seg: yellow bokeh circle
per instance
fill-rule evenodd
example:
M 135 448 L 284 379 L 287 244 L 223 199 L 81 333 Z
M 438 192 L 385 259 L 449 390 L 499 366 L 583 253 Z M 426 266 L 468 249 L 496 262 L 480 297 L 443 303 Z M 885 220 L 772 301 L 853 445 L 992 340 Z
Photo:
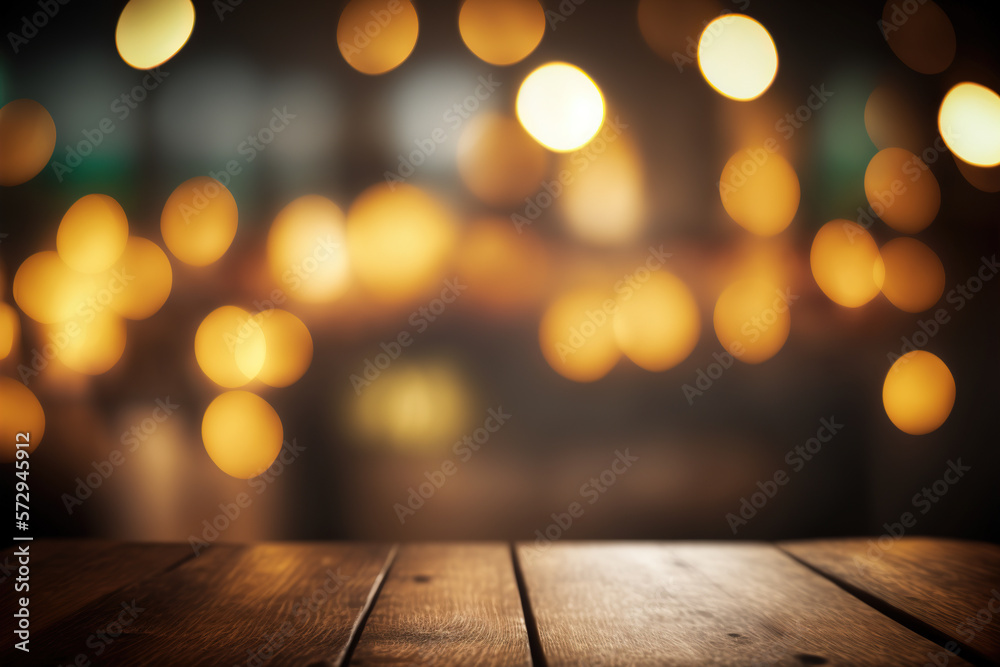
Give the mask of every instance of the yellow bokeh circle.
M 546 22 L 544 11 L 538 0 L 464 0 L 459 15 L 459 30 L 465 45 L 479 58 L 493 65 L 510 65 L 527 57 L 539 44 L 544 34 Z
M 880 283 L 882 292 L 891 303 L 901 310 L 913 313 L 925 311 L 938 302 L 943 294 L 945 286 L 945 271 L 941 261 L 933 250 L 918 240 L 901 236 L 886 243 L 880 250 L 881 261 L 876 274 L 876 281 Z
M 199 366 L 210 379 L 221 386 L 229 388 L 242 386 L 256 377 L 265 363 L 267 348 L 264 332 L 256 317 L 236 306 L 223 306 L 209 313 L 198 327 L 195 337 L 195 355 Z
M 195 11 L 191 0 L 129 0 L 119 16 L 115 36 L 116 45 L 120 55 L 125 62 L 136 69 L 149 69 L 159 66 L 171 58 L 185 45 L 193 30 L 195 21 Z
M 719 184 L 721 200 L 726 211 L 733 220 L 752 233 L 762 236 L 772 236 L 784 230 L 790 224 L 796 213 L 800 199 L 800 185 L 795 171 L 785 158 L 762 147 L 755 147 L 736 152 L 726 163 Z
M 351 67 L 362 73 L 373 75 L 385 73 L 397 67 L 405 61 L 415 46 L 419 30 L 417 13 L 410 0 L 351 0 L 344 9 L 338 23 L 336 35 L 339 51 Z
M 227 251 L 235 236 L 238 222 L 238 209 L 234 198 L 227 188 L 213 178 L 201 176 L 190 179 L 179 185 L 168 198 L 161 214 L 161 230 L 166 246 L 174 256 L 184 263 L 195 266 L 204 266 L 215 262 Z
M 955 381 L 946 364 L 934 354 L 921 350 L 906 353 L 896 360 L 886 376 L 883 388 L 883 402 L 886 413 L 894 425 L 902 431 L 912 435 L 920 435 L 932 432 L 944 423 L 954 406 L 956 391 Z
M 89 194 L 77 200 L 65 213 L 58 227 L 56 242 L 59 255 L 70 268 L 83 273 L 99 273 L 109 268 L 118 260 L 125 248 L 129 232 L 127 218 L 122 208 L 114 198 L 102 194 Z
M 1000 95 L 985 86 L 969 82 L 964 82 L 952 87 L 942 100 L 938 117 L 938 125 L 941 136 L 950 150 L 961 159 L 976 166 L 988 167 L 1000 164 Z
M 877 245 L 866 229 L 857 223 L 845 220 L 834 220 L 825 224 L 814 237 L 810 253 L 810 264 L 813 277 L 822 291 L 834 302 L 847 307 L 859 307 L 867 303 L 879 293 L 880 286 L 875 277 L 876 266 L 880 259 Z
M 727 287 L 718 297 L 713 314 L 713 323 L 718 340 L 728 352 L 741 361 L 753 364 L 760 363 L 774 356 L 782 348 L 788 337 L 791 323 L 790 310 L 792 300 L 788 291 L 780 289 L 777 284 L 767 280 L 754 277 L 738 280 Z
M 151 241 L 138 237 L 130 237 L 122 254 L 111 270 L 112 278 L 116 277 L 123 285 L 121 292 L 115 295 L 110 302 L 110 307 L 121 316 L 135 320 L 145 319 L 156 313 L 164 304 L 170 293 L 172 285 L 172 270 L 168 257 L 160 247 Z
M 936 177 L 919 157 L 904 149 L 892 147 L 878 152 L 869 163 L 865 173 L 864 182 L 865 193 L 873 212 L 891 227 L 903 233 L 913 234 L 921 231 L 931 224 L 940 209 L 941 193 Z
M 605 290 L 579 289 L 557 298 L 546 310 L 540 323 L 539 338 L 541 349 L 546 360 L 553 369 L 564 377 L 579 382 L 591 382 L 599 379 L 608 373 L 621 357 L 621 352 L 615 339 L 613 320 L 618 304 Z
M 698 342 L 700 331 L 700 318 L 696 301 L 689 288 L 680 278 L 662 270 L 652 274 L 650 279 L 634 292 L 629 299 L 621 299 L 619 307 L 613 318 L 613 330 L 618 347 L 630 359 L 642 368 L 652 371 L 661 371 L 674 367 L 688 357 Z
M 285 387 L 297 381 L 305 372 L 311 363 L 313 352 L 313 341 L 307 327 L 298 317 L 284 310 L 273 308 L 257 313 L 256 320 L 262 329 L 266 345 L 265 360 L 256 377 L 267 385 L 275 387 Z
M 715 19 L 705 27 L 699 39 L 697 54 L 698 65 L 706 81 L 719 93 L 734 100 L 745 101 L 757 98 L 769 88 L 777 73 L 778 59 L 776 47 L 770 34 L 763 25 L 748 16 L 737 14 L 726 14 Z
M 316 195 L 306 195 L 293 200 L 278 213 L 268 234 L 267 255 L 272 275 L 288 295 L 297 300 L 313 303 L 329 302 L 342 295 L 349 285 L 349 262 L 344 232 L 345 218 L 340 208 L 327 198 Z
M 7 463 L 14 461 L 16 457 L 16 443 L 28 441 L 29 446 L 24 448 L 30 453 L 34 451 L 42 440 L 45 428 L 45 416 L 41 405 L 33 393 L 21 382 L 9 377 L 0 377 L 0 439 L 5 443 L 0 453 L 0 462 Z M 18 434 L 26 434 L 19 437 Z
M 29 256 L 19 267 L 13 280 L 13 292 L 14 300 L 24 313 L 36 321 L 42 323 L 54 323 L 64 321 L 78 314 L 81 308 L 85 307 L 88 296 L 92 294 L 95 284 L 95 277 L 77 272 L 68 267 L 56 251 L 43 251 Z
M 31 99 L 17 99 L 6 103 L 0 110 L 0 186 L 13 186 L 26 182 L 35 176 L 45 167 L 52 155 L 56 142 L 56 128 L 53 119 L 43 105 Z
M 248 479 L 266 471 L 280 453 L 283 441 L 283 429 L 280 418 L 271 405 L 255 394 L 241 390 L 225 392 L 215 398 L 206 409 L 202 423 L 202 436 L 205 448 L 212 461 L 226 474 L 241 479 Z
M 53 345 L 56 358 L 68 368 L 79 373 L 90 375 L 98 375 L 109 371 L 120 359 L 124 351 L 126 343 L 126 326 L 122 318 L 108 309 L 97 314 L 91 320 L 84 317 L 74 319 L 64 324 L 50 325 L 46 326 L 46 339 Z
M 527 132 L 537 141 L 553 151 L 564 152 L 576 150 L 589 142 L 600 129 L 604 121 L 605 107 L 603 95 L 594 81 L 580 68 L 564 62 L 554 62 L 540 66 L 529 74 L 522 83 L 518 91 L 516 101 L 516 112 L 518 119 Z

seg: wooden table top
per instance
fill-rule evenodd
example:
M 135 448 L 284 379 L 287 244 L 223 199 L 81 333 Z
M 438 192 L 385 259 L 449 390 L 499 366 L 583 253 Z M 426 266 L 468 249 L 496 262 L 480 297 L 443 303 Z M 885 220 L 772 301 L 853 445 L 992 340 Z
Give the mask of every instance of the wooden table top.
M 196 555 L 187 544 L 138 544 L 97 541 L 30 541 L 30 654 L 14 649 L 7 629 L 0 664 L 89 665 L 403 665 L 936 665 L 1000 664 L 1000 547 L 981 543 L 884 537 L 881 542 L 865 539 L 774 543 L 644 542 L 559 542 L 542 549 L 531 543 L 299 543 L 217 544 Z M 18 560 L 11 548 L 0 555 L 3 575 L 2 619 L 8 627 L 19 602 L 11 587 Z

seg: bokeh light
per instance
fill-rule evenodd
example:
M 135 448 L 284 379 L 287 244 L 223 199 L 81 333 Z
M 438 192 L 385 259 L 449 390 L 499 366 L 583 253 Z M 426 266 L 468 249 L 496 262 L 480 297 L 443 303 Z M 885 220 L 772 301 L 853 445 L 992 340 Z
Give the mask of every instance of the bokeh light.
M 493 65 L 510 65 L 527 57 L 539 44 L 544 34 L 546 23 L 544 11 L 538 0 L 464 0 L 459 15 L 459 30 L 464 43 L 479 58 Z
M 688 357 L 698 341 L 700 330 L 700 319 L 697 304 L 690 290 L 680 278 L 662 270 L 651 274 L 650 279 L 634 291 L 629 299 L 620 299 L 620 306 L 613 318 L 613 331 L 618 347 L 628 358 L 641 367 L 650 371 L 661 371 L 674 367 Z
M 873 144 L 880 150 L 895 147 L 904 148 L 913 152 L 921 152 L 931 144 L 932 137 L 918 111 L 919 107 L 907 92 L 896 84 L 886 83 L 878 86 L 873 90 L 866 101 L 864 113 L 865 128 Z
M 33 393 L 23 384 L 12 378 L 0 376 L 0 436 L 5 444 L 0 453 L 0 462 L 7 463 L 14 461 L 16 457 L 15 443 L 24 441 L 23 437 L 18 440 L 18 433 L 28 433 L 29 446 L 25 448 L 29 453 L 33 452 L 41 442 L 45 428 L 45 416 L 41 405 Z
M 955 402 L 956 386 L 953 376 L 945 363 L 933 353 L 917 350 L 905 354 L 895 361 L 886 376 L 883 388 L 883 403 L 886 413 L 894 425 L 902 431 L 912 435 L 920 435 L 932 432 L 941 426 L 949 416 Z
M 549 161 L 549 154 L 529 136 L 514 118 L 495 113 L 488 112 L 477 114 L 466 123 L 458 140 L 456 157 L 459 174 L 467 188 L 482 201 L 492 206 L 503 207 L 519 203 L 539 189 L 540 184 L 545 177 Z
M 733 220 L 752 233 L 762 236 L 772 236 L 784 230 L 791 222 L 797 211 L 800 199 L 800 184 L 795 171 L 785 158 L 762 147 L 754 147 L 736 152 L 724 166 L 719 185 L 721 200 L 726 211 Z
M 964 82 L 952 87 L 942 100 L 938 117 L 939 131 L 947 146 L 961 159 L 973 165 L 988 167 L 1000 164 L 1000 96 L 994 91 L 981 85 L 969 82 Z
M 115 36 L 118 51 L 124 62 L 137 69 L 151 69 L 164 63 L 174 56 L 185 45 L 193 30 L 195 19 L 195 10 L 190 0 L 130 0 L 123 9 L 118 20 Z
M 77 314 L 78 310 L 86 304 L 86 299 L 94 290 L 95 278 L 75 271 L 66 265 L 55 251 L 44 251 L 29 256 L 18 268 L 13 281 L 13 292 L 14 300 L 23 312 L 34 320 L 41 323 L 54 323 L 66 320 Z
M 621 245 L 635 240 L 642 232 L 647 221 L 647 210 L 644 167 L 639 151 L 630 137 L 622 134 L 609 141 L 599 136 L 578 152 L 561 156 L 559 173 L 571 172 L 573 178 L 562 183 L 563 193 L 556 199 L 568 229 L 577 238 L 596 245 Z
M 936 74 L 946 70 L 953 60 L 956 50 L 956 35 L 952 24 L 946 13 L 933 0 L 922 0 L 911 2 L 902 2 L 898 0 L 887 0 L 879 26 L 890 48 L 903 63 L 915 71 L 925 74 Z
M 171 193 L 164 206 L 161 216 L 161 230 L 166 246 L 174 256 L 184 263 L 195 266 L 204 266 L 216 261 L 226 252 L 235 236 L 238 222 L 238 210 L 232 194 L 218 181 L 212 178 L 201 176 L 184 181 Z
M 246 311 L 236 306 L 222 306 L 209 313 L 198 327 L 194 343 L 196 359 L 200 368 L 214 382 L 224 387 L 230 388 L 242 386 L 257 376 L 265 362 L 267 347 L 264 332 L 256 318 Z
M 304 302 L 317 303 L 329 302 L 342 295 L 349 285 L 349 262 L 344 230 L 345 218 L 340 208 L 327 198 L 316 195 L 306 195 L 293 200 L 280 211 L 272 224 L 267 240 L 267 256 L 272 275 L 290 297 Z
M 757 98 L 769 88 L 777 73 L 778 57 L 775 44 L 766 28 L 757 21 L 747 16 L 738 14 L 726 14 L 715 19 L 705 27 L 699 39 L 697 55 L 699 67 L 705 79 L 716 91 L 729 98 L 740 101 L 747 101 Z
M 372 75 L 382 74 L 396 68 L 406 60 L 415 46 L 419 30 L 417 14 L 410 0 L 395 0 L 391 3 L 384 0 L 351 0 L 344 9 L 338 23 L 336 36 L 340 52 L 348 64 L 359 72 Z
M 881 262 L 877 263 L 875 279 L 881 286 L 881 291 L 892 304 L 901 310 L 913 313 L 925 311 L 938 302 L 944 292 L 945 284 L 945 272 L 942 262 L 931 248 L 916 239 L 901 237 L 887 242 L 880 250 Z
M 607 290 L 583 288 L 568 293 L 559 297 L 547 307 L 540 324 L 539 337 L 541 349 L 546 360 L 555 371 L 566 378 L 579 382 L 589 382 L 597 380 L 606 375 L 619 360 L 621 353 L 616 341 L 612 319 L 618 304 Z
M 789 335 L 791 322 L 790 304 L 785 297 L 786 292 L 776 283 L 761 276 L 754 276 L 740 279 L 726 287 L 718 297 L 713 314 L 713 323 L 717 338 L 725 350 L 741 361 L 752 364 L 760 363 L 773 357 L 783 346 Z
M 5 359 L 15 347 L 19 340 L 21 331 L 19 317 L 16 310 L 8 304 L 0 302 L 0 360 Z
M 264 472 L 274 462 L 281 450 L 283 439 L 283 428 L 280 418 L 272 406 L 263 399 L 249 391 L 237 390 L 223 393 L 214 399 L 206 409 L 202 423 L 202 437 L 206 451 L 216 466 L 228 475 L 241 479 L 248 479 Z
M 640 31 L 647 45 L 662 58 L 677 66 L 681 72 L 686 65 L 694 66 L 697 53 L 694 37 L 700 34 L 706 24 L 721 13 L 721 4 L 716 0 L 639 0 L 637 11 L 637 18 Z
M 462 282 L 468 285 L 468 297 L 472 303 L 481 304 L 487 312 L 509 313 L 537 303 L 543 294 L 551 273 L 551 262 L 544 242 L 531 229 L 523 228 L 518 232 L 508 219 L 493 218 L 474 222 L 465 228 L 456 257 L 456 269 Z
M 865 228 L 854 222 L 838 219 L 826 223 L 815 235 L 810 252 L 810 263 L 812 274 L 818 286 L 834 302 L 847 307 L 859 307 L 867 303 L 879 293 L 880 287 L 875 278 L 875 269 L 879 259 L 879 252 L 875 241 Z
M 419 363 L 400 362 L 388 368 L 369 386 L 363 388 L 351 407 L 350 418 L 356 434 L 361 441 L 374 446 L 391 448 L 400 451 L 418 454 L 437 454 L 450 449 L 470 423 L 470 388 L 462 375 L 453 364 L 445 361 L 427 361 Z
M 306 325 L 296 316 L 282 309 L 272 308 L 257 314 L 255 319 L 262 329 L 266 345 L 265 359 L 256 377 L 265 384 L 275 387 L 285 387 L 297 381 L 306 371 L 311 363 L 313 352 L 313 340 Z
M 865 173 L 864 186 L 867 199 L 874 212 L 891 227 L 903 233 L 914 234 L 926 228 L 936 218 L 941 202 L 941 190 L 936 178 L 927 165 L 917 156 L 902 148 L 888 148 L 879 152 L 871 159 Z
M 56 127 L 51 115 L 40 103 L 30 99 L 17 99 L 6 103 L 0 110 L 0 186 L 13 186 L 26 182 L 35 176 L 45 167 L 52 155 L 56 142 Z
M 85 317 L 75 319 L 63 324 L 49 325 L 45 327 L 45 339 L 54 345 L 56 358 L 69 369 L 87 375 L 98 375 L 109 371 L 120 359 L 124 351 L 126 343 L 126 328 L 124 320 L 112 311 L 105 310 L 95 313 L 92 320 Z
M 111 197 L 103 194 L 89 194 L 79 199 L 67 210 L 58 227 L 56 242 L 59 255 L 70 268 L 83 273 L 97 273 L 107 270 L 117 261 L 126 247 L 129 231 L 126 215 L 119 203 Z
M 362 192 L 350 208 L 347 221 L 347 240 L 352 266 L 357 277 L 374 295 L 387 300 L 403 300 L 422 293 L 439 278 L 443 265 L 455 242 L 456 225 L 449 210 L 434 197 L 409 184 L 377 184 Z
M 591 140 L 603 124 L 605 112 L 604 98 L 596 83 L 580 68 L 564 62 L 553 62 L 541 66 L 530 73 L 521 84 L 516 98 L 516 113 L 521 124 L 534 139 L 553 151 L 564 152 L 576 150 Z
M 115 275 L 122 276 L 123 287 L 110 302 L 110 307 L 121 316 L 134 320 L 146 319 L 159 311 L 171 292 L 172 282 L 172 270 L 168 257 L 158 245 L 146 239 L 134 236 L 129 238 L 122 255 L 111 269 L 110 281 Z

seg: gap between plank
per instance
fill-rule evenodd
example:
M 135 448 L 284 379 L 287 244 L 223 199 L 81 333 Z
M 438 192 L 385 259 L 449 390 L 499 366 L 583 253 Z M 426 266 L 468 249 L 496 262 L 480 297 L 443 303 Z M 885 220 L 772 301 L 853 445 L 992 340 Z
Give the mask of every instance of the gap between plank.
M 398 544 L 394 544 L 390 550 L 383 567 L 372 586 L 365 602 L 352 627 L 349 640 L 337 661 L 338 665 L 344 666 L 348 665 L 364 631 L 365 626 L 386 581 L 397 556 L 399 549 Z
M 946 645 L 950 643 L 958 648 L 953 653 L 978 667 L 989 666 L 995 664 L 984 655 L 961 641 L 949 636 L 925 622 L 866 591 L 823 571 L 776 544 L 776 548 L 793 560 L 799 563 L 874 609 L 913 632 L 937 644 L 947 651 Z
M 516 543 L 510 543 L 512 563 L 519 591 L 528 638 L 531 659 L 533 667 L 546 667 L 546 662 L 540 639 L 537 623 L 532 610 L 525 580 L 516 549 Z

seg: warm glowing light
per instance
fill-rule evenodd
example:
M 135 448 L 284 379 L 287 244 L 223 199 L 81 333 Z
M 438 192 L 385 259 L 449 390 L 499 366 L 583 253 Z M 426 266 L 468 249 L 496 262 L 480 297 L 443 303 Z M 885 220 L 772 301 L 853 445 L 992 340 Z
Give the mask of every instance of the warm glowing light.
M 95 288 L 95 277 L 77 272 L 68 267 L 55 251 L 43 251 L 30 256 L 23 262 L 16 272 L 13 283 L 13 292 L 14 300 L 23 312 L 36 321 L 42 323 L 54 323 L 66 320 L 78 314 L 79 310 L 86 307 L 86 301 Z
M 566 378 L 579 382 L 591 382 L 605 376 L 617 362 L 622 354 L 616 342 L 612 318 L 617 309 L 617 302 L 605 290 L 581 289 L 560 297 L 548 307 L 541 320 L 539 338 L 542 352 L 551 367 Z
M 267 245 L 268 261 L 273 276 L 291 298 L 312 303 L 330 302 L 343 294 L 349 283 L 349 264 L 344 233 L 344 215 L 340 208 L 327 198 L 316 195 L 307 195 L 295 199 L 279 212 L 270 229 Z
M 313 352 L 313 341 L 307 327 L 298 317 L 284 310 L 274 308 L 257 313 L 256 320 L 262 329 L 266 343 L 266 353 L 264 362 L 256 377 L 267 385 L 275 387 L 285 387 L 297 381 L 305 372 L 311 363 Z
M 129 319 L 138 320 L 150 317 L 160 309 L 170 294 L 172 283 L 172 270 L 169 260 L 163 250 L 153 242 L 140 237 L 130 237 L 122 255 L 111 270 L 111 275 L 107 277 L 109 285 L 117 277 L 124 286 L 110 299 L 110 307 L 120 315 Z
M 233 306 L 223 306 L 211 312 L 200 324 L 195 337 L 195 354 L 199 366 L 208 377 L 219 385 L 229 388 L 242 386 L 258 375 L 265 362 L 267 349 L 264 331 L 255 317 L 243 309 Z
M 236 233 L 238 218 L 238 212 L 235 200 L 230 192 L 217 180 L 205 176 L 189 179 L 178 186 L 166 201 L 161 216 L 161 233 L 170 252 L 182 262 L 196 266 L 203 266 L 218 260 L 228 249 Z
M 56 358 L 71 370 L 88 375 L 98 375 L 107 372 L 118 362 L 124 351 L 126 343 L 126 323 L 115 313 L 108 311 L 102 311 L 89 321 L 85 318 L 70 320 L 64 324 L 50 325 L 46 326 L 46 339 L 54 343 Z
M 738 14 L 727 14 L 717 18 L 706 26 L 699 39 L 697 55 L 699 67 L 705 79 L 716 91 L 729 98 L 742 101 L 755 99 L 767 90 L 776 76 L 778 65 L 777 51 L 773 40 L 765 27 L 750 17 Z
M 956 398 L 956 384 L 950 371 L 943 361 L 934 354 L 920 350 L 909 352 L 897 359 L 888 372 L 883 387 L 883 402 L 886 413 L 894 425 L 902 431 L 912 435 L 920 435 L 932 432 L 941 426 L 950 414 Z
M 817 232 L 811 247 L 810 263 L 813 276 L 818 286 L 834 302 L 847 307 L 860 307 L 878 295 L 879 289 L 874 273 L 879 257 L 878 247 L 869 233 L 857 223 L 845 220 L 834 220 L 827 223 Z
M 965 82 L 953 87 L 943 98 L 938 117 L 938 126 L 942 137 L 950 150 L 963 160 L 974 165 L 988 167 L 1000 164 L 1000 97 L 995 91 L 975 83 Z
M 945 271 L 941 261 L 933 250 L 916 239 L 902 237 L 891 240 L 882 247 L 880 251 L 882 262 L 877 265 L 875 278 L 881 285 L 882 292 L 892 304 L 903 311 L 915 313 L 929 309 L 940 300 L 945 288 Z
M 665 271 L 657 271 L 627 299 L 622 299 L 613 319 L 613 331 L 618 347 L 630 359 L 642 368 L 652 371 L 661 371 L 674 367 L 688 357 L 697 343 L 700 332 L 700 319 L 697 304 L 689 289 L 679 278 Z
M 470 390 L 463 378 L 451 364 L 440 362 L 414 364 L 398 362 L 382 372 L 377 381 L 367 386 L 358 385 L 361 393 L 351 408 L 351 420 L 361 439 L 375 445 L 388 446 L 401 451 L 434 454 L 449 450 L 461 437 L 470 420 Z
M 644 229 L 646 222 L 645 174 L 640 154 L 630 137 L 619 134 L 610 142 L 599 136 L 578 152 L 561 156 L 559 173 L 569 172 L 573 177 L 562 184 L 563 191 L 557 202 L 571 233 L 582 240 L 598 245 L 621 245 L 635 240 Z
M 248 479 L 264 472 L 274 462 L 281 450 L 283 439 L 283 428 L 278 414 L 265 400 L 250 392 L 239 390 L 224 393 L 215 398 L 206 409 L 202 423 L 202 436 L 206 451 L 214 463 L 226 474 L 241 479 Z
M 12 351 L 19 340 L 21 331 L 19 318 L 15 309 L 6 303 L 0 302 L 0 360 L 5 359 Z
M 449 210 L 432 196 L 409 184 L 377 184 L 361 193 L 348 212 L 347 237 L 352 266 L 358 278 L 377 296 L 391 300 L 411 298 L 429 288 L 438 278 L 455 240 L 455 223 Z
M 129 0 L 119 16 L 115 36 L 118 51 L 124 62 L 137 69 L 150 69 L 165 63 L 184 47 L 192 32 L 195 20 L 195 10 L 190 0 Z
M 340 52 L 349 65 L 360 72 L 372 75 L 388 72 L 403 63 L 411 53 L 416 43 L 419 31 L 417 14 L 410 0 L 351 0 L 343 11 L 337 26 L 337 41 Z
M 67 211 L 59 224 L 56 241 L 58 254 L 70 268 L 85 273 L 99 273 L 109 268 L 118 260 L 125 248 L 128 237 L 128 223 L 124 211 L 114 198 L 102 194 L 91 194 L 78 199 Z
M 668 0 L 639 0 L 637 11 L 638 25 L 645 42 L 662 58 L 681 68 L 694 64 L 694 36 L 698 35 L 707 23 L 720 14 L 721 6 L 716 0 L 686 0 L 682 2 L 675 2 Z
M 525 78 L 517 94 L 516 111 L 520 123 L 535 140 L 551 150 L 563 152 L 576 150 L 590 141 L 599 130 L 604 120 L 605 108 L 603 95 L 593 80 L 579 68 L 567 63 L 556 62 L 546 64 L 536 69 Z
M 903 63 L 915 71 L 925 74 L 936 74 L 945 70 L 953 61 L 956 51 L 956 35 L 952 24 L 946 13 L 933 0 L 921 0 L 909 3 L 898 0 L 887 0 L 879 26 L 884 37 L 892 50 Z
M 762 147 L 756 147 L 739 151 L 727 161 L 720 179 L 720 195 L 724 208 L 733 220 L 748 230 L 761 236 L 772 236 L 786 229 L 794 217 L 800 201 L 800 185 L 795 171 L 785 158 Z
M 465 230 L 456 259 L 458 275 L 468 287 L 468 297 L 474 302 L 486 306 L 489 311 L 509 311 L 535 304 L 541 297 L 549 276 L 550 262 L 544 242 L 530 229 L 522 228 L 520 234 L 507 219 L 490 219 L 471 224 Z
M 716 303 L 713 316 L 713 323 L 718 340 L 728 352 L 741 361 L 752 364 L 760 363 L 773 357 L 783 346 L 789 335 L 791 322 L 789 301 L 784 291 L 775 283 L 763 277 L 756 276 L 736 281 L 723 290 Z
M 15 460 L 16 442 L 24 442 L 24 436 L 18 437 L 18 433 L 27 433 L 29 446 L 25 448 L 30 454 L 36 449 L 43 437 L 45 426 L 45 415 L 39 402 L 32 392 L 22 383 L 12 378 L 0 377 L 0 430 L 0 437 L 6 445 L 0 449 L 0 462 L 7 463 Z
M 493 65 L 509 65 L 524 59 L 538 46 L 544 34 L 546 22 L 543 9 L 537 0 L 464 0 L 459 15 L 459 29 L 464 43 L 479 58 Z
M 457 166 L 463 182 L 482 201 L 493 206 L 502 207 L 519 203 L 535 192 L 546 175 L 550 155 L 528 135 L 515 119 L 495 113 L 483 112 L 468 121 L 459 138 L 457 146 Z
M 31 99 L 17 99 L 9 102 L 0 109 L 0 185 L 5 186 L 19 185 L 31 179 L 45 167 L 52 155 L 56 141 L 56 129 L 53 119 L 44 106 Z
M 876 154 L 869 163 L 865 173 L 864 184 L 866 196 L 875 214 L 897 231 L 913 234 L 925 229 L 935 218 L 940 207 L 941 193 L 937 179 L 924 162 L 917 156 L 901 148 L 887 148 Z

